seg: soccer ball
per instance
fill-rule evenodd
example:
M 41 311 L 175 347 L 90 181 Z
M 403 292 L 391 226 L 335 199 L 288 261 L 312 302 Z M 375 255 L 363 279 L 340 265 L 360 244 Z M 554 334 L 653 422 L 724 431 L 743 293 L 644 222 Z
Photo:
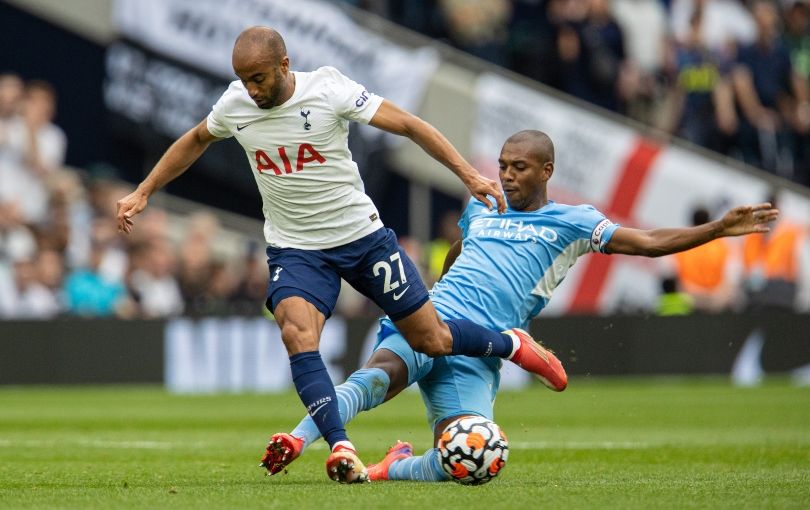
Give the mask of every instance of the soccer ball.
M 450 423 L 443 432 L 438 443 L 441 465 L 444 471 L 450 475 L 454 481 L 467 485 L 478 485 L 487 483 L 497 476 L 501 469 L 505 466 L 508 456 L 508 442 L 506 436 L 497 424 L 490 420 L 479 416 L 466 416 L 458 419 Z

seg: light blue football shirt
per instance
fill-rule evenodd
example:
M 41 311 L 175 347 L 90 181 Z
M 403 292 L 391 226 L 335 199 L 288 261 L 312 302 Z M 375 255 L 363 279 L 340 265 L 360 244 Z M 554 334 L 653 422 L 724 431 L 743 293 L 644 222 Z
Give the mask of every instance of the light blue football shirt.
M 431 298 L 437 310 L 447 317 L 468 319 L 475 323 L 493 330 L 503 330 L 514 327 L 526 328 L 530 320 L 546 306 L 554 290 L 563 280 L 568 270 L 582 254 L 603 251 L 618 226 L 590 205 L 571 206 L 551 201 L 536 211 L 518 211 L 510 208 L 503 214 L 488 210 L 481 202 L 472 198 L 459 222 L 462 232 L 462 251 L 445 276 L 433 286 Z

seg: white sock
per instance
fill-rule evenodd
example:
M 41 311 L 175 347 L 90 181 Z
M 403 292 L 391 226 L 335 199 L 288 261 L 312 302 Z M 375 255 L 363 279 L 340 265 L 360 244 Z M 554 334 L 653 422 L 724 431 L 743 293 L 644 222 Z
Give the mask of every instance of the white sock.
M 519 337 L 514 333 L 510 330 L 508 330 L 503 332 L 511 338 L 513 346 L 511 354 L 505 359 L 511 360 L 514 356 L 520 347 L 521 343 Z
M 346 440 L 344 441 L 339 441 L 335 443 L 332 447 L 332 452 L 334 452 L 338 447 L 342 447 L 350 449 L 354 451 L 356 451 L 355 447 L 354 446 L 350 441 Z

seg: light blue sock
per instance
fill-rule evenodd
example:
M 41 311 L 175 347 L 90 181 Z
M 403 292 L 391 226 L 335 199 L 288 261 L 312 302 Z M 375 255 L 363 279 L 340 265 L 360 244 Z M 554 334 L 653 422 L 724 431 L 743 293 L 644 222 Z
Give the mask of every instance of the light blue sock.
M 358 369 L 342 384 L 335 387 L 341 421 L 344 425 L 350 421 L 361 411 L 370 410 L 383 402 L 390 383 L 387 373 L 380 368 Z M 319 430 L 310 416 L 306 416 L 295 428 L 290 434 L 305 440 L 304 448 L 321 437 Z
M 388 471 L 389 480 L 401 480 L 424 481 L 436 482 L 443 481 L 448 481 L 452 478 L 441 468 L 439 452 L 437 448 L 428 449 L 422 456 L 416 456 L 396 461 L 391 464 Z

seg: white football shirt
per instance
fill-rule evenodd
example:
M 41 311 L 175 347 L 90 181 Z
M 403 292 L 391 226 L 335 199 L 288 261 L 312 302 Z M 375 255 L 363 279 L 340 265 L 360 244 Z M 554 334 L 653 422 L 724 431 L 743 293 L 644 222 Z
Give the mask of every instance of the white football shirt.
M 383 226 L 376 208 L 366 193 L 357 167 L 348 148 L 349 121 L 369 123 L 384 99 L 370 93 L 361 85 L 351 80 L 332 67 L 322 67 L 312 72 L 295 72 L 295 91 L 286 102 L 271 109 L 260 109 L 249 96 L 241 81 L 234 81 L 214 106 L 207 119 L 207 128 L 212 135 L 221 138 L 235 137 L 244 149 L 262 197 L 265 220 L 264 232 L 267 243 L 273 246 L 306 249 L 326 249 L 343 245 L 369 234 Z

